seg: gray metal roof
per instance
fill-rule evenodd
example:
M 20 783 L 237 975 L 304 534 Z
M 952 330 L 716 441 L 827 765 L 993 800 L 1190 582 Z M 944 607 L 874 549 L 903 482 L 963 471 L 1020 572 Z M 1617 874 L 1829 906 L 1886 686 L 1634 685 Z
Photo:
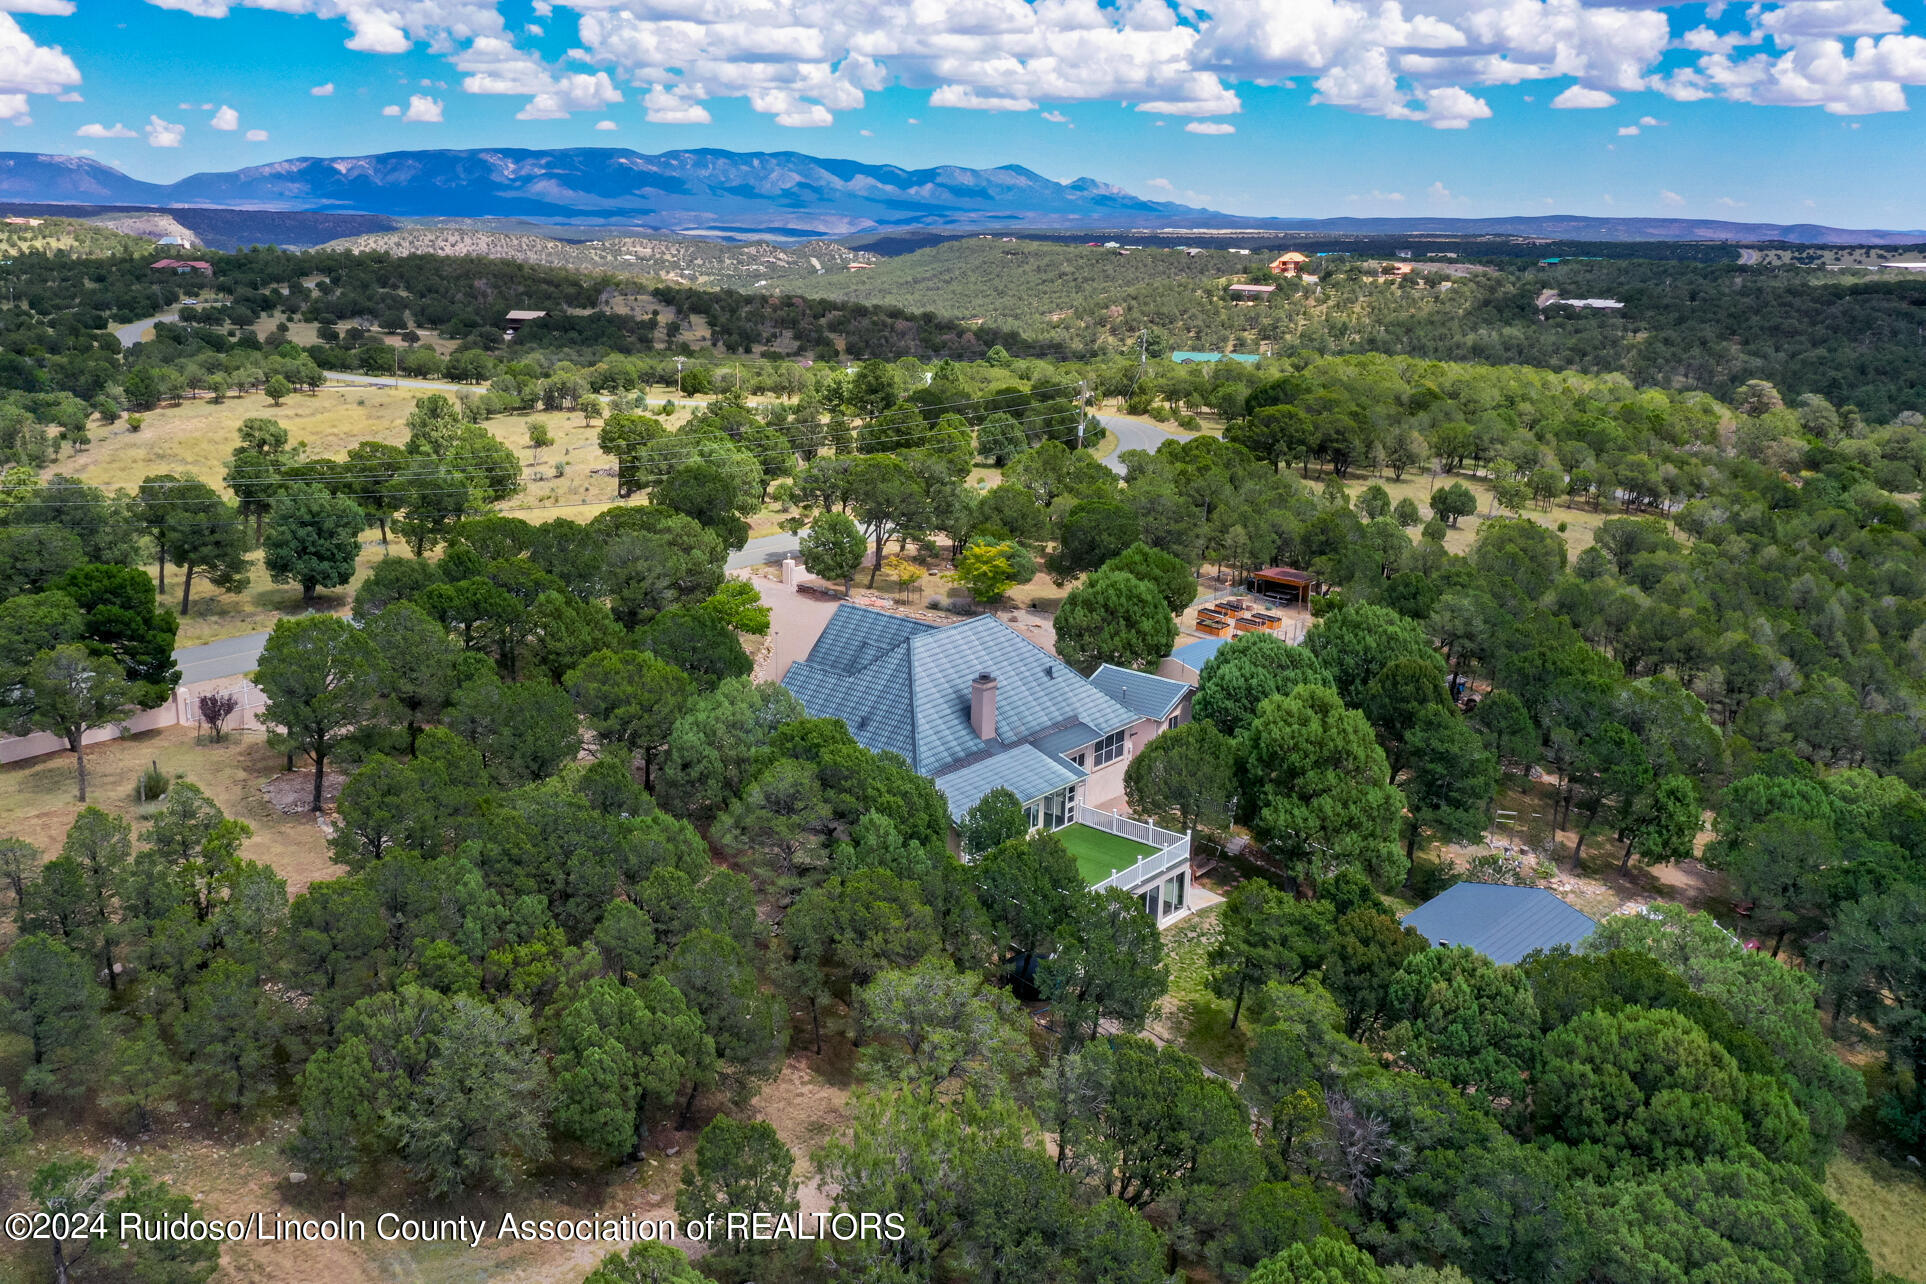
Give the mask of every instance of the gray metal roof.
M 1191 688 L 1186 683 L 1152 674 L 1123 668 L 1105 663 L 1091 676 L 1090 681 L 1113 700 L 1146 718 L 1162 719 L 1168 716 Z
M 840 717 L 866 748 L 899 752 L 922 774 L 933 776 L 990 748 L 1016 744 L 1075 720 L 1089 725 L 1098 736 L 1129 726 L 1139 716 L 1110 698 L 1059 659 L 992 616 L 981 616 L 943 628 L 846 603 L 840 605 L 807 659 L 791 665 L 783 681 L 812 717 Z M 984 671 L 997 678 L 997 739 L 987 742 L 975 735 L 969 718 L 971 681 Z
M 1079 720 L 1025 742 L 1047 754 L 1062 756 L 1102 738 L 1095 729 Z
M 1194 670 L 1201 671 L 1204 665 L 1225 645 L 1233 639 L 1227 637 L 1210 637 L 1176 648 L 1172 653 L 1172 658 Z
M 1594 920 L 1545 889 L 1461 881 L 1403 917 L 1402 924 L 1414 928 L 1435 944 L 1465 945 L 1501 964 L 1515 963 L 1534 950 L 1582 944 L 1597 927 Z
M 1059 758 L 1028 744 L 1017 746 L 936 777 L 933 784 L 945 795 L 952 818 L 959 822 L 974 804 L 994 788 L 1007 788 L 1026 804 L 1084 778 L 1086 774 L 1077 770 Z

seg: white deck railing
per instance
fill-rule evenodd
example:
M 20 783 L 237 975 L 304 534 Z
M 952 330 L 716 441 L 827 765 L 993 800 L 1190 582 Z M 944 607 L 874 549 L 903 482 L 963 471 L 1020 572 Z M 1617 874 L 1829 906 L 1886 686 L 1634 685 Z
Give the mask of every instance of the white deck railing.
M 1188 866 L 1191 852 L 1191 834 L 1172 832 L 1143 821 L 1077 804 L 1073 821 L 1095 829 L 1145 843 L 1158 849 L 1131 866 L 1117 871 L 1094 886 L 1093 890 L 1100 891 L 1114 887 L 1129 891 L 1155 878 L 1164 876 L 1180 866 Z

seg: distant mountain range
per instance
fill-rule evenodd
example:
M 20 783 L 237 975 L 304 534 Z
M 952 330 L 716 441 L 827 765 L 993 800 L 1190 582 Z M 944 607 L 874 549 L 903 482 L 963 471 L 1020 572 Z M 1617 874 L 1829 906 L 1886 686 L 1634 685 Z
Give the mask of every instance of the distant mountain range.
M 198 173 L 171 184 L 146 183 L 89 157 L 0 152 L 0 203 L 44 203 L 316 213 L 394 218 L 512 218 L 548 224 L 618 226 L 729 239 L 752 237 L 809 238 L 912 228 L 1048 228 L 1306 231 L 1330 234 L 1425 234 L 1547 237 L 1571 240 L 1772 240 L 1811 244 L 1903 244 L 1926 239 L 1921 231 L 1844 230 L 1814 225 L 1743 224 L 1708 220 L 1536 216 L 1490 219 L 1258 219 L 1149 200 L 1086 177 L 1062 184 L 1015 165 L 986 169 L 946 166 L 915 170 L 786 152 L 745 153 L 700 148 L 647 155 L 622 148 L 412 150 L 342 158 L 298 158 L 227 172 Z

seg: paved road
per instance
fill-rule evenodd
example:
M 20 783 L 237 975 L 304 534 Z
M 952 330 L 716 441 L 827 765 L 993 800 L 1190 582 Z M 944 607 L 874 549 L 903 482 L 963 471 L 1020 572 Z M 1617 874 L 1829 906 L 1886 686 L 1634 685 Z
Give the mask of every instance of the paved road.
M 269 634 L 263 631 L 199 645 L 176 649 L 173 658 L 182 675 L 182 684 L 243 675 L 258 667 L 260 655 Z
M 799 537 L 782 531 L 769 535 L 752 538 L 742 550 L 731 555 L 727 561 L 727 569 L 740 569 L 772 562 L 777 562 L 786 556 L 799 556 Z
M 1098 414 L 1099 421 L 1117 437 L 1117 445 L 1099 461 L 1120 475 L 1126 470 L 1120 456 L 1123 451 L 1138 449 L 1153 453 L 1164 440 L 1187 440 L 1192 434 L 1168 429 L 1152 421 L 1119 415 Z
M 1752 265 L 1758 263 L 1758 250 L 1749 248 L 1740 248 L 1740 265 Z
M 147 318 L 125 326 L 117 327 L 115 333 L 123 348 L 127 348 L 140 341 L 145 331 L 160 322 L 170 322 L 178 320 L 178 313 L 169 313 L 163 315 Z

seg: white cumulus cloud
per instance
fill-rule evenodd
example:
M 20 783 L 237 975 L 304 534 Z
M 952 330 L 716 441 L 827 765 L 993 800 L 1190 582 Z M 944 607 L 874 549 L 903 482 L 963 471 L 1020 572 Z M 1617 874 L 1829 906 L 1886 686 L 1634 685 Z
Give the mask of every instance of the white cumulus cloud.
M 1616 105 L 1618 99 L 1609 92 L 1581 85 L 1572 85 L 1554 98 L 1550 105 L 1556 109 L 1600 109 Z
M 1675 192 L 1668 190 L 1660 190 L 1659 199 L 1661 204 L 1670 207 L 1679 207 L 1685 204 L 1684 198 Z
M 262 142 L 267 141 L 269 136 L 267 131 L 259 129 L 253 129 L 246 132 L 244 136 L 247 142 Z
M 221 131 L 232 131 L 237 129 L 239 124 L 238 112 L 230 106 L 223 104 L 209 121 L 211 128 Z
M 443 119 L 443 102 L 426 95 L 410 95 L 407 111 L 403 117 L 404 123 L 441 123 Z
M 925 92 L 932 108 L 1020 113 L 1050 102 L 1052 124 L 1078 103 L 1115 103 L 1163 118 L 1204 120 L 1236 115 L 1244 86 L 1308 85 L 1315 104 L 1443 129 L 1463 129 L 1494 114 L 1484 89 L 1561 81 L 1555 108 L 1609 108 L 1625 94 L 1656 91 L 1683 103 L 1711 98 L 1764 106 L 1810 106 L 1845 115 L 1906 110 L 1908 89 L 1926 85 L 1926 38 L 1909 31 L 1918 7 L 1887 0 L 1749 0 L 1742 25 L 1726 23 L 1725 0 L 1690 7 L 1680 0 L 1213 0 L 1206 5 L 1159 0 L 877 0 L 861 5 L 802 0 L 540 0 L 509 25 L 495 0 L 148 0 L 161 6 L 215 19 L 244 6 L 345 26 L 348 48 L 392 55 L 421 47 L 456 64 L 465 92 L 525 96 L 521 119 L 539 120 L 607 108 L 629 87 L 646 94 L 645 113 L 655 123 L 707 123 L 711 99 L 736 99 L 785 126 L 823 126 L 889 86 Z M 0 0 L 0 96 L 58 92 L 80 81 L 70 59 L 23 36 L 5 11 L 70 12 L 72 0 Z M 544 21 L 557 9 L 573 10 L 576 46 L 558 57 L 523 47 L 568 30 L 566 20 Z
M 160 148 L 174 148 L 180 146 L 185 133 L 186 125 L 167 122 L 157 115 L 150 115 L 149 123 L 143 129 L 150 146 Z
M 1235 126 L 1225 122 L 1209 121 L 1191 121 L 1185 125 L 1185 132 L 1202 135 L 1226 135 L 1235 133 Z
M 1636 125 L 1620 126 L 1617 131 L 1617 135 L 1621 137 L 1635 136 L 1639 135 L 1641 131 L 1639 126 Z
M 398 117 L 402 115 L 403 109 L 398 105 L 391 105 L 383 106 L 381 114 L 386 117 Z
M 76 136 L 95 139 L 118 139 L 135 137 L 135 131 L 126 128 L 118 121 L 111 127 L 96 122 L 83 125 L 75 131 Z
M 312 87 L 309 91 L 310 95 L 315 96 L 330 96 L 334 94 L 335 88 L 333 82 L 328 82 L 323 84 Z
M 598 131 L 612 131 L 619 128 L 617 122 L 609 119 L 603 119 L 596 122 L 594 129 Z

